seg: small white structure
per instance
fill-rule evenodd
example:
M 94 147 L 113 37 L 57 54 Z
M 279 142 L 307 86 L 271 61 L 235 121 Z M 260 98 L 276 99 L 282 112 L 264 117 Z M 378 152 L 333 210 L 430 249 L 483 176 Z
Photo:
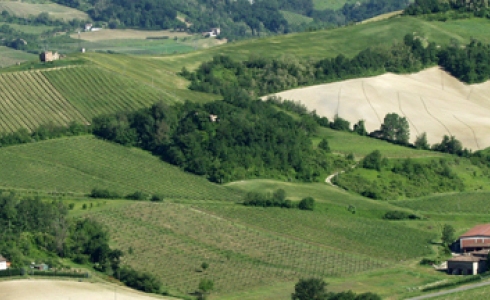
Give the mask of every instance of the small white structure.
M 100 28 L 92 27 L 90 31 L 95 32 L 95 31 L 99 31 L 103 28 Z
M 206 37 L 215 37 L 219 35 L 220 35 L 220 28 L 213 28 L 208 32 L 204 32 L 202 35 Z
M 85 25 L 85 31 L 90 31 L 92 29 L 93 25 L 92 23 L 88 23 L 86 24 Z
M 81 50 L 82 53 L 85 53 L 86 51 L 85 47 L 84 49 L 83 47 Z
M 8 267 L 7 263 L 7 259 L 0 255 L 0 270 L 6 270 Z

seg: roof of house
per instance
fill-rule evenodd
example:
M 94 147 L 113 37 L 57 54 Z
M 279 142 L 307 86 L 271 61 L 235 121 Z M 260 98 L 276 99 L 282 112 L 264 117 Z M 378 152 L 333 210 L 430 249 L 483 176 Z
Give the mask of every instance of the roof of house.
M 7 259 L 0 255 L 0 262 L 8 261 L 7 260 Z
M 463 255 L 461 256 L 457 256 L 450 259 L 447 261 L 454 262 L 478 262 L 481 260 L 486 260 L 486 258 L 478 257 L 470 255 Z
M 481 225 L 478 225 L 474 227 L 462 235 L 461 234 L 460 238 L 463 237 L 482 236 L 489 236 L 490 238 L 490 224 L 485 224 Z

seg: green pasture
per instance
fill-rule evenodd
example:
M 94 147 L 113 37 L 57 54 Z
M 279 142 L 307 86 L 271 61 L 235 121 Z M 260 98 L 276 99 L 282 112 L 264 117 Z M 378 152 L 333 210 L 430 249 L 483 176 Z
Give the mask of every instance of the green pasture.
M 38 15 L 43 12 L 49 13 L 50 17 L 59 19 L 70 20 L 74 19 L 89 20 L 90 18 L 87 14 L 81 11 L 65 6 L 54 3 L 32 3 L 25 1 L 0 1 L 0 11 L 6 10 L 11 14 L 20 17 L 27 17 L 31 15 Z
M 490 285 L 486 285 L 486 286 L 470 289 L 464 291 L 458 292 L 451 294 L 446 295 L 432 298 L 430 299 L 437 300 L 457 300 L 478 299 L 489 299 L 490 289 Z
M 476 18 L 461 20 L 451 20 L 444 22 L 430 22 L 419 18 L 399 16 L 380 21 L 315 32 L 299 33 L 271 37 L 267 37 L 231 43 L 211 49 L 167 57 L 160 57 L 168 70 L 180 71 L 183 66 L 192 69 L 196 68 L 201 62 L 209 60 L 215 55 L 222 54 L 231 56 L 236 59 L 246 59 L 251 55 L 271 57 L 294 56 L 302 58 L 319 59 L 327 57 L 334 57 L 341 54 L 351 57 L 368 47 L 390 45 L 396 41 L 400 42 L 407 33 L 415 33 L 441 45 L 450 43 L 452 39 L 463 43 L 469 42 L 472 37 L 486 43 L 490 43 L 490 36 L 486 34 L 486 28 L 490 24 L 490 20 Z
M 436 195 L 428 197 L 424 197 L 415 199 L 390 202 L 394 205 L 410 209 L 416 211 L 436 213 L 447 214 L 483 214 L 485 215 L 490 214 L 489 198 L 490 194 L 489 192 L 466 192 L 462 193 L 456 193 Z
M 340 9 L 347 3 L 354 3 L 357 1 L 351 0 L 313 0 L 313 6 L 315 10 L 321 10 L 330 9 L 335 10 Z M 363 2 L 365 1 L 361 1 L 359 2 Z
M 419 150 L 412 148 L 400 146 L 389 142 L 358 135 L 354 133 L 334 130 L 328 128 L 320 127 L 316 136 L 313 141 L 316 145 L 320 142 L 322 138 L 326 138 L 332 151 L 336 153 L 347 154 L 351 153 L 357 158 L 361 158 L 374 151 L 375 150 L 379 150 L 383 156 L 390 158 L 402 158 L 409 157 L 413 158 L 422 157 L 442 157 L 446 154 L 432 151 Z
M 43 25 L 35 25 L 37 26 L 30 25 L 18 24 L 12 23 L 0 22 L 0 26 L 5 25 L 7 25 L 12 28 L 19 31 L 29 34 L 36 34 L 38 35 L 49 30 L 51 30 L 55 27 L 51 26 Z
M 125 147 L 96 139 L 91 136 L 81 136 L 40 142 L 9 147 L 0 149 L 0 187 L 6 189 L 23 189 L 36 190 L 42 192 L 62 192 L 68 194 L 82 195 L 88 193 L 94 188 L 104 188 L 124 194 L 142 191 L 151 194 L 161 194 L 166 198 L 203 200 L 207 199 L 235 201 L 240 199 L 241 193 L 228 188 L 210 183 L 206 179 L 186 173 L 175 167 L 163 162 L 158 158 L 142 150 Z
M 38 59 L 37 55 L 32 54 L 22 51 L 12 49 L 4 46 L 0 46 L 0 68 L 3 68 L 18 64 L 19 63 L 24 62 L 26 61 Z
M 297 13 L 286 11 L 282 10 L 281 13 L 288 23 L 289 24 L 293 25 L 297 25 L 305 23 L 311 23 L 313 20 L 314 19 Z

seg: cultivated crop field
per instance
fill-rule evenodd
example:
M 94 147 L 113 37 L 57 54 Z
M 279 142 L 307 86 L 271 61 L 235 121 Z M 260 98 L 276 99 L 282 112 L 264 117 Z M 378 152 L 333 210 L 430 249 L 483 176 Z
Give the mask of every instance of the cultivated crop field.
M 115 245 L 127 253 L 132 247 L 132 254 L 124 255 L 124 261 L 136 269 L 148 271 L 160 277 L 166 286 L 184 292 L 195 292 L 201 278 L 208 278 L 215 282 L 215 292 L 220 293 L 243 290 L 253 287 L 272 284 L 278 282 L 291 282 L 306 276 L 337 277 L 382 267 L 384 263 L 360 254 L 342 252 L 334 249 L 327 245 L 320 245 L 279 236 L 257 229 L 249 228 L 238 223 L 208 214 L 200 207 L 168 203 L 140 203 L 102 210 L 88 215 L 107 225 Z M 201 270 L 201 265 L 204 261 L 209 264 L 208 270 Z
M 373 218 L 364 218 L 355 214 L 338 213 L 336 209 L 331 212 L 318 212 L 314 213 L 291 209 L 287 210 L 279 208 L 253 208 L 236 205 L 235 206 L 203 205 L 202 210 L 220 217 L 269 230 L 278 234 L 307 242 L 311 242 L 349 253 L 355 253 L 377 259 L 381 259 L 386 262 L 404 260 L 431 254 L 429 247 L 429 241 L 437 234 L 435 230 L 431 232 L 408 228 L 402 224 Z
M 83 40 L 92 42 L 97 41 L 116 40 L 120 39 L 127 40 L 131 40 L 146 39 L 149 37 L 160 37 L 167 36 L 170 38 L 179 37 L 177 38 L 187 37 L 191 37 L 192 35 L 185 32 L 162 30 L 153 31 L 145 30 L 123 29 L 102 29 L 104 30 L 95 31 L 81 32 L 79 37 Z M 77 39 L 79 36 L 76 32 L 71 35 L 72 38 Z
M 86 20 L 90 20 L 90 17 L 85 13 L 81 11 L 71 8 L 54 3 L 49 3 L 41 4 L 31 3 L 20 1 L 8 1 L 2 0 L 0 3 L 0 11 L 7 10 L 10 14 L 22 17 L 27 17 L 30 15 L 38 15 L 43 12 L 47 12 L 53 18 L 68 20 L 77 19 Z
M 449 214 L 453 213 L 458 214 L 462 213 L 465 214 L 490 214 L 490 207 L 488 206 L 489 192 L 475 192 L 467 193 L 460 193 L 439 195 L 410 200 L 396 201 L 390 202 L 394 205 L 411 209 L 417 211 Z
M 52 123 L 56 125 L 66 125 L 72 121 L 78 121 L 86 124 L 87 120 L 78 109 L 65 99 L 59 92 L 46 78 L 41 72 L 16 72 L 14 73 L 7 73 L 0 75 L 0 105 L 2 112 L 0 119 L 0 125 L 1 131 L 6 132 L 14 131 L 20 128 L 24 128 L 32 130 L 43 124 Z
M 57 90 L 89 120 L 98 115 L 123 110 L 133 110 L 144 107 L 150 106 L 158 101 L 173 102 L 173 99 L 169 97 L 167 93 L 128 79 L 123 76 L 106 71 L 99 68 L 87 67 L 77 67 L 75 68 L 67 68 L 43 71 L 42 73 Z
M 94 188 L 102 188 L 121 193 L 131 193 L 139 190 L 152 194 L 157 193 L 162 195 L 166 198 L 204 200 L 208 199 L 219 200 L 236 201 L 241 198 L 241 194 L 231 189 L 210 183 L 206 179 L 186 173 L 175 167 L 163 162 L 149 153 L 136 149 L 129 148 L 99 140 L 91 136 L 82 136 L 63 139 L 50 140 L 32 144 L 27 144 L 0 149 L 0 184 L 1 188 L 24 189 L 51 192 L 58 192 L 80 194 L 87 194 Z
M 426 132 L 429 143 L 433 144 L 441 141 L 444 135 L 454 136 L 462 142 L 464 147 L 475 150 L 483 149 L 490 146 L 490 137 L 487 133 L 490 129 L 490 103 L 487 98 L 490 88 L 490 82 L 472 85 L 464 84 L 438 68 L 431 68 L 415 74 L 405 75 L 386 74 L 374 77 L 354 79 L 345 81 L 302 88 L 282 92 L 275 94 L 283 98 L 302 102 L 311 110 L 316 110 L 319 115 L 333 119 L 336 114 L 354 124 L 361 119 L 365 120 L 366 129 L 370 132 L 379 129 L 386 113 L 396 113 L 407 118 L 410 125 L 410 141 L 414 141 L 417 135 Z
M 124 287 L 110 285 L 106 284 L 70 281 L 42 280 L 12 280 L 0 282 L 0 298 L 3 300 L 16 300 L 20 299 L 27 300 L 45 300 L 60 299 L 83 300 L 89 299 L 94 300 L 116 299 L 121 300 L 143 300 L 166 299 L 172 298 L 156 297 Z
M 14 131 L 20 128 L 25 128 L 32 130 L 43 124 L 52 123 L 56 125 L 65 125 L 73 121 L 88 123 L 94 117 L 102 114 L 125 110 L 133 110 L 151 105 L 161 100 L 167 102 L 174 102 L 166 93 L 128 79 L 122 76 L 105 71 L 99 68 L 87 67 L 70 67 L 40 71 L 32 71 L 5 73 L 0 76 L 0 106 L 4 113 L 0 118 L 0 130 L 4 132 Z

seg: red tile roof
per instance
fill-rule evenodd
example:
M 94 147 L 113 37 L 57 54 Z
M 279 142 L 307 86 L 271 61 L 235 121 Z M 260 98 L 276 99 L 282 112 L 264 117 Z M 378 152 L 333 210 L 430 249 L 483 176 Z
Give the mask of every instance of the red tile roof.
M 485 224 L 481 225 L 478 225 L 474 227 L 459 237 L 463 237 L 482 236 L 489 236 L 490 238 L 490 224 Z

